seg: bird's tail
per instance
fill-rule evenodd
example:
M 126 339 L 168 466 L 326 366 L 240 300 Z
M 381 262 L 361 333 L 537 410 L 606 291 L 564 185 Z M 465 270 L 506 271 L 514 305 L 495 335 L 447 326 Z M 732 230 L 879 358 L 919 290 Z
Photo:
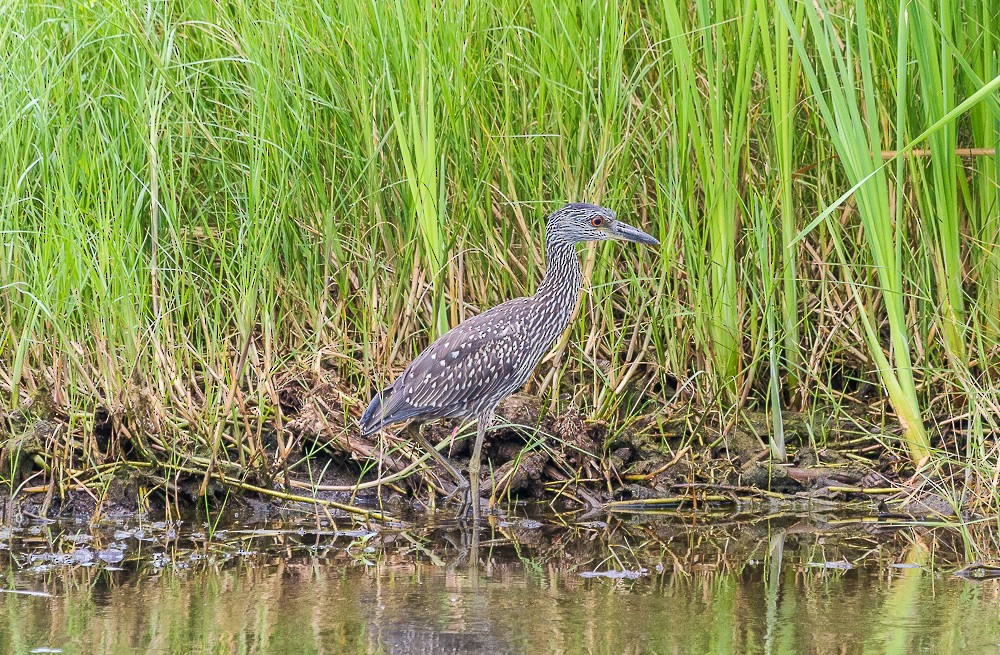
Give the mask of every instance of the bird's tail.
M 359 422 L 362 436 L 368 436 L 388 425 L 409 419 L 418 413 L 417 408 L 412 407 L 401 398 L 396 395 L 395 383 L 376 394 L 363 414 Z
M 390 386 L 375 395 L 359 421 L 361 435 L 366 436 L 376 432 L 387 424 L 385 413 L 384 409 L 391 399 L 394 387 Z

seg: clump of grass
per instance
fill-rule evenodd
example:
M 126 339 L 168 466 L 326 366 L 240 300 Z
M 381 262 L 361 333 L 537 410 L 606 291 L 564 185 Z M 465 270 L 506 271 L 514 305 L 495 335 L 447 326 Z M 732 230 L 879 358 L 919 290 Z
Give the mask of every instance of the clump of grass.
M 221 6 L 202 0 L 181 3 L 17 5 L 0 18 L 0 251 L 0 384 L 8 413 L 46 395 L 63 425 L 57 448 L 38 453 L 50 476 L 132 456 L 224 474 L 227 458 L 283 478 L 302 444 L 287 429 L 289 388 L 337 379 L 343 431 L 368 394 L 434 335 L 496 302 L 532 291 L 543 273 L 543 215 L 565 199 L 602 201 L 664 241 L 658 254 L 597 247 L 584 254 L 591 289 L 573 328 L 531 386 L 557 408 L 576 403 L 607 420 L 681 392 L 688 401 L 732 416 L 738 407 L 771 408 L 773 455 L 784 456 L 781 408 L 855 407 L 896 421 L 910 459 L 940 461 L 941 443 L 959 437 L 982 505 L 1000 505 L 992 410 L 997 404 L 996 363 L 1000 354 L 1000 231 L 997 164 L 1000 8 L 985 0 L 938 4 L 904 0 L 894 9 L 746 0 L 715 3 L 472 3 L 462 9 L 417 2 Z

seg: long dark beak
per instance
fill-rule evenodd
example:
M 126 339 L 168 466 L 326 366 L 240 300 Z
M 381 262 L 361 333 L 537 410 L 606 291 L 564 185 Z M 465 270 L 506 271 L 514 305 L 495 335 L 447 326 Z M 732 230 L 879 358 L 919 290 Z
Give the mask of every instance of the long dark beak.
M 659 245 L 659 241 L 653 237 L 638 229 L 630 226 L 619 221 L 615 221 L 612 232 L 615 237 L 620 240 L 625 240 L 641 244 L 654 246 Z

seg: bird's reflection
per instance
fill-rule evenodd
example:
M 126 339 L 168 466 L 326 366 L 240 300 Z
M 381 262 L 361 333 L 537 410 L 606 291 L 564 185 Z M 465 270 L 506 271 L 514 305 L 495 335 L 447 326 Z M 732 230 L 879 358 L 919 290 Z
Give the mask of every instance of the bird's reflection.
M 526 652 L 508 639 L 508 631 L 493 621 L 483 587 L 490 584 L 482 546 L 484 538 L 491 541 L 502 534 L 498 529 L 498 518 L 491 515 L 485 523 L 460 520 L 449 522 L 437 537 L 448 545 L 450 556 L 445 561 L 450 583 L 446 594 L 426 594 L 422 590 L 408 595 L 401 604 L 385 604 L 369 625 L 369 633 L 376 647 L 394 655 L 435 653 L 504 654 Z

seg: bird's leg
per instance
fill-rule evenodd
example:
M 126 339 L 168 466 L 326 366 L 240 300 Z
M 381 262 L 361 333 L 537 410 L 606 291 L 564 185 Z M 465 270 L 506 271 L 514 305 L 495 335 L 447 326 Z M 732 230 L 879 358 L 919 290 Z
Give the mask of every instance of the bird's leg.
M 417 437 L 418 443 L 432 456 L 434 460 L 444 468 L 455 478 L 457 485 L 456 489 L 450 493 L 452 494 L 458 491 L 468 491 L 469 483 L 465 478 L 457 467 L 446 457 L 437 450 L 424 436 L 421 430 L 417 430 Z
M 489 412 L 479 416 L 477 423 L 477 434 L 476 439 L 469 463 L 469 477 L 471 485 L 468 491 L 469 499 L 471 503 L 473 522 L 478 524 L 480 517 L 480 500 L 479 496 L 481 453 L 486 430 L 493 419 L 493 413 Z M 463 507 L 463 515 L 468 516 L 468 507 Z

